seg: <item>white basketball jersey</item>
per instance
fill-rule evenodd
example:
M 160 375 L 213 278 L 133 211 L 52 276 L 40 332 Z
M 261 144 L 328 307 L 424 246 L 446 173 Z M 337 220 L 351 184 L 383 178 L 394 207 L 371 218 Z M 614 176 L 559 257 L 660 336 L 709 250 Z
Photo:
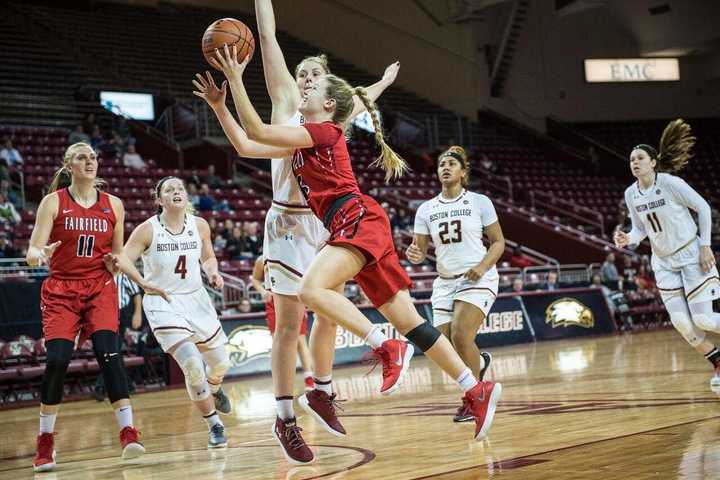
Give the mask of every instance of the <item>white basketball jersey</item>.
M 271 159 L 271 170 L 272 182 L 273 200 L 282 204 L 287 204 L 297 206 L 307 206 L 307 203 L 300 190 L 292 169 L 291 157 L 286 158 Z M 282 124 L 286 126 L 300 126 L 302 123 L 302 115 L 297 111 L 295 115 Z
M 159 216 L 157 215 L 149 219 L 153 229 L 153 239 L 151 245 L 142 255 L 144 271 L 144 277 L 146 281 L 164 290 L 169 294 L 186 294 L 194 292 L 203 287 L 200 262 L 202 247 L 202 240 L 197 228 L 196 217 L 192 215 L 186 215 L 185 225 L 181 233 L 175 235 L 168 231 L 161 222 Z
M 666 173 L 658 173 L 654 184 L 648 189 L 644 191 L 640 189 L 638 182 L 630 186 L 625 192 L 625 200 L 635 226 L 640 222 L 650 241 L 653 253 L 661 257 L 670 255 L 685 246 L 697 236 L 698 228 L 687 206 L 688 202 L 683 199 L 683 192 L 687 189 L 692 190 L 686 182 L 680 178 Z
M 482 241 L 483 228 L 498 221 L 497 215 L 490 199 L 484 195 L 464 190 L 456 199 L 446 199 L 439 195 L 423 203 L 417 210 L 414 227 L 415 234 L 431 235 L 435 248 L 438 273 L 443 276 L 451 276 L 463 274 L 480 263 L 488 251 Z M 488 273 L 492 273 L 496 271 L 494 266 Z

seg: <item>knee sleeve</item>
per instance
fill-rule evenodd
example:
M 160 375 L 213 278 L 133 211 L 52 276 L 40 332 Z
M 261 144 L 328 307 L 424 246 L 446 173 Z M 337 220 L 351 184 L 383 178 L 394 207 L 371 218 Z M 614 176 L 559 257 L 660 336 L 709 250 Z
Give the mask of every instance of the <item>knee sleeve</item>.
M 706 331 L 711 331 L 716 333 L 720 333 L 720 314 L 713 311 L 712 306 L 712 302 L 700 302 L 702 303 L 690 304 L 689 307 L 693 321 L 697 326 L 699 328 Z
M 202 355 L 207 365 L 207 376 L 217 380 L 223 381 L 222 380 L 231 366 L 224 345 L 204 352 Z
M 205 372 L 205 367 L 202 356 L 194 343 L 186 342 L 181 345 L 173 352 L 173 356 L 184 373 L 187 391 L 192 401 L 197 401 L 204 400 L 210 395 L 210 391 Z
M 439 331 L 428 322 L 426 321 L 413 329 L 404 336 L 417 346 L 420 350 L 424 352 L 430 349 L 437 341 L 441 335 Z
M 64 381 L 68 366 L 71 360 L 74 348 L 74 342 L 64 339 L 53 339 L 46 343 L 47 358 L 46 356 L 46 366 L 41 383 L 41 402 L 46 405 L 56 405 L 61 402 L 64 391 Z
M 94 333 L 91 337 L 93 344 L 93 349 L 105 382 L 105 386 L 110 402 L 113 403 L 118 400 L 129 398 L 129 394 L 127 380 L 127 376 L 124 367 L 122 355 L 119 351 L 119 342 L 117 333 L 106 330 L 102 330 Z
M 672 323 L 677 330 L 691 346 L 695 347 L 704 341 L 705 335 L 703 331 L 697 328 L 688 314 L 684 312 L 674 312 L 668 312 Z

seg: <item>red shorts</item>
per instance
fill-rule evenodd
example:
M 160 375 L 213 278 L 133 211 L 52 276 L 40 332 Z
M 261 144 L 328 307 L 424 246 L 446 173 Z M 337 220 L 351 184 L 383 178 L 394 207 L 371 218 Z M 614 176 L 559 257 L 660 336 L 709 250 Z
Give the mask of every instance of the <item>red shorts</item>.
M 276 318 L 274 304 L 272 294 L 269 298 L 265 305 L 265 314 L 269 329 L 272 335 L 274 334 L 276 326 Z M 308 318 L 307 311 L 305 308 L 300 330 L 300 335 L 307 335 L 308 325 Z
M 401 290 L 411 288 L 412 282 L 404 269 L 400 264 L 393 242 L 392 232 L 388 218 L 384 210 L 372 197 L 362 195 L 348 201 L 340 207 L 334 215 L 329 225 L 330 237 L 326 244 L 338 246 L 351 245 L 363 253 L 367 260 L 365 267 L 356 275 L 355 280 L 376 308 L 385 304 Z
M 41 291 L 41 307 L 44 339 L 49 340 L 60 338 L 75 341 L 77 334 L 81 332 L 81 340 L 89 338 L 94 332 L 102 330 L 118 331 L 118 294 L 115 282 L 110 274 L 106 273 L 102 276 L 90 279 L 68 280 L 63 280 L 50 277 L 44 281 Z

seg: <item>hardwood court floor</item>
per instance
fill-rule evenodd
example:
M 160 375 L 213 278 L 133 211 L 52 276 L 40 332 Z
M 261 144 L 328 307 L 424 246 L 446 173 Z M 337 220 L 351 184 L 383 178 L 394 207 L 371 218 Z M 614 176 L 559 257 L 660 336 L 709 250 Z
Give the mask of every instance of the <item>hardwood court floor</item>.
M 58 467 L 54 472 L 35 476 L 40 479 L 255 479 L 424 479 L 447 480 L 486 478 L 521 479 L 709 479 L 720 478 L 720 399 L 709 391 L 710 365 L 671 330 L 639 334 L 541 343 L 493 349 L 494 361 L 489 377 L 504 383 L 504 392 L 489 440 L 479 444 L 472 440 L 473 424 L 453 424 L 451 418 L 460 396 L 454 383 L 423 358 L 416 358 L 403 388 L 389 398 L 379 396 L 379 370 L 366 377 L 364 366 L 336 370 L 336 386 L 345 401 L 342 421 L 349 434 L 344 439 L 328 435 L 306 415 L 299 415 L 304 434 L 319 458 L 310 466 L 290 468 L 270 436 L 274 405 L 269 376 L 226 384 L 236 412 L 225 420 L 230 436 L 227 450 L 206 451 L 206 426 L 191 408 L 184 389 L 139 395 L 133 399 L 138 428 L 142 431 L 148 454 L 133 462 L 120 461 L 115 418 L 108 405 L 85 400 L 64 405 L 57 424 Z M 31 464 L 37 427 L 36 408 L 0 412 L 0 479 L 32 478 Z

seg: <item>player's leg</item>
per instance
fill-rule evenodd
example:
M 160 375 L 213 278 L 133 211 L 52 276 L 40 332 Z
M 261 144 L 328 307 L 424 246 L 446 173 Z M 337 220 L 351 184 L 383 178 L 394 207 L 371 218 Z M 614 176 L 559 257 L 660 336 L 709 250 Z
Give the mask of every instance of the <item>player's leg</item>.
M 227 442 L 224 430 L 224 426 L 216 410 L 207 377 L 203 357 L 195 344 L 190 339 L 185 339 L 167 349 L 167 353 L 173 356 L 185 376 L 186 389 L 191 400 L 200 413 L 207 424 L 209 429 L 208 448 L 218 448 L 226 446 Z
M 479 382 L 454 349 L 450 341 L 428 322 L 424 321 L 417 312 L 408 291 L 404 288 L 378 309 L 405 337 L 417 346 L 435 363 L 450 376 L 455 379 L 471 402 L 471 409 L 475 417 L 476 424 L 475 439 L 480 441 L 487 436 L 494 417 L 495 410 L 502 391 L 501 383 Z
M 310 352 L 307 341 L 307 334 L 300 333 L 298 340 L 298 358 L 300 362 L 303 374 L 304 386 L 305 390 L 311 390 L 315 388 L 313 378 L 313 370 Z

